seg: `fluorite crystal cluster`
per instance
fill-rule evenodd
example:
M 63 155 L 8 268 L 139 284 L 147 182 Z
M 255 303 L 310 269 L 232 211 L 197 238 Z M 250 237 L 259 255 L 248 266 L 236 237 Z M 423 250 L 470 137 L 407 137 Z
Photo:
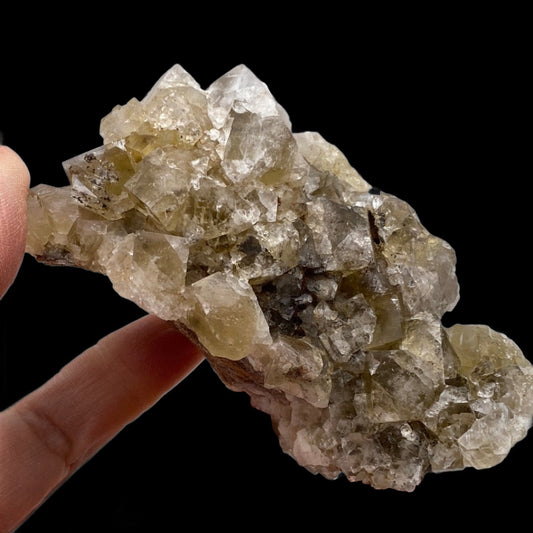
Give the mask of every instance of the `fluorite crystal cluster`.
M 292 133 L 289 118 L 267 89 L 245 66 L 238 66 L 203 90 L 181 66 L 172 67 L 141 102 L 136 99 L 114 109 L 100 122 L 104 145 L 63 163 L 71 185 L 59 189 L 40 184 L 30 191 L 27 251 L 45 263 L 78 266 L 108 275 L 118 293 L 178 327 L 200 345 L 214 368 L 229 388 L 249 393 L 254 406 L 270 414 L 283 449 L 309 470 L 333 479 L 343 473 L 349 480 L 366 482 L 375 487 L 412 491 L 427 472 L 496 465 L 527 432 L 533 413 L 533 368 L 515 344 L 504 335 L 481 325 L 442 327 L 441 318 L 458 300 L 454 250 L 445 242 L 427 232 L 408 203 L 372 188 L 352 167 L 340 151 L 316 133 Z

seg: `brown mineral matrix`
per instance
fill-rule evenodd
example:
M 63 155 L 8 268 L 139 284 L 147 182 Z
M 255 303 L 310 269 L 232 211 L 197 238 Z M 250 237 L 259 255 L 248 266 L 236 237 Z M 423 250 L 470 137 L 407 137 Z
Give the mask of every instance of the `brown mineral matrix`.
M 272 96 L 266 85 L 244 66 L 237 66 L 205 90 L 178 64 L 169 70 L 145 97 L 114 108 L 101 122 L 102 146 L 63 163 L 71 185 L 59 189 L 39 184 L 30 193 L 27 251 L 47 264 L 80 266 L 109 276 L 117 292 L 151 313 L 172 322 L 199 344 L 223 381 L 231 389 L 248 393 L 254 406 L 270 415 L 282 448 L 307 469 L 331 479 L 340 475 L 381 488 L 412 491 L 427 472 L 490 467 L 500 462 L 516 442 L 525 437 L 533 416 L 533 367 L 509 338 L 482 325 L 441 326 L 442 314 L 454 308 L 459 296 L 453 248 L 424 229 L 412 207 L 394 196 L 373 190 L 340 152 L 317 133 L 292 133 L 288 115 Z

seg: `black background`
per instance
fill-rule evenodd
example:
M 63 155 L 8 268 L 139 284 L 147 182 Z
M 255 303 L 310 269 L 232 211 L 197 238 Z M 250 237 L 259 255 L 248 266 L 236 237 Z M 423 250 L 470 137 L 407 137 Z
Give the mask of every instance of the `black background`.
M 411 202 L 428 230 L 448 241 L 457 251 L 461 301 L 444 323 L 484 323 L 511 336 L 531 360 L 530 311 L 530 180 L 529 81 L 530 63 L 524 13 L 496 10 L 427 12 L 383 9 L 372 16 L 328 6 L 290 18 L 284 10 L 259 4 L 249 12 L 227 6 L 205 7 L 194 13 L 172 12 L 155 3 L 112 18 L 106 7 L 92 5 L 66 13 L 3 13 L 0 70 L 0 128 L 5 142 L 20 153 L 32 173 L 32 183 L 67 184 L 60 161 L 99 145 L 99 120 L 117 104 L 142 97 L 166 70 L 178 62 L 204 87 L 238 63 L 245 63 L 265 82 L 292 119 L 294 131 L 315 130 L 338 146 L 369 183 Z M 533 470 L 531 437 L 519 443 L 504 462 L 490 470 L 428 475 L 413 494 L 374 490 L 367 486 L 313 476 L 281 452 L 267 416 L 250 408 L 247 396 L 227 391 L 205 362 L 192 375 L 124 431 L 66 483 L 21 527 L 19 531 L 89 532 L 183 531 L 220 526 L 246 531 L 271 526 L 279 531 L 328 524 L 330 529 L 371 527 L 430 528 L 436 524 L 475 527 L 502 518 L 510 528 L 528 507 Z M 73 357 L 105 335 L 144 313 L 115 294 L 105 277 L 74 269 L 45 267 L 26 256 L 16 281 L 0 304 L 0 408 L 4 408 L 43 383 Z

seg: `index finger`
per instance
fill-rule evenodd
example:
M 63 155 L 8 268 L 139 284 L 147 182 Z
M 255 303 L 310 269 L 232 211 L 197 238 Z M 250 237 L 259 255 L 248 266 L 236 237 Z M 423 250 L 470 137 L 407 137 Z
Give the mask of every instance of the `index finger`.
M 64 481 L 122 429 L 149 408 L 190 373 L 204 359 L 199 350 L 172 326 L 150 314 L 112 333 L 69 363 L 56 375 L 38 389 L 0 413 L 0 531 L 12 531 Z

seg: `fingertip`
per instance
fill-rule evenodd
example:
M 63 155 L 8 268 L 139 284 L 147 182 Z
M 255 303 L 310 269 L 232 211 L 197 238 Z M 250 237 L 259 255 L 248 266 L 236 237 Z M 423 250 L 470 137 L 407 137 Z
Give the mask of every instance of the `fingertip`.
M 0 145 L 0 298 L 13 281 L 20 265 L 24 252 L 26 236 L 26 204 L 30 178 L 28 169 L 23 161 L 16 152 L 4 145 Z
M 2 172 L 6 170 L 11 176 L 11 180 L 24 189 L 28 189 L 30 182 L 30 176 L 28 168 L 20 156 L 11 148 L 5 145 L 0 145 L 0 176 L 2 176 Z

